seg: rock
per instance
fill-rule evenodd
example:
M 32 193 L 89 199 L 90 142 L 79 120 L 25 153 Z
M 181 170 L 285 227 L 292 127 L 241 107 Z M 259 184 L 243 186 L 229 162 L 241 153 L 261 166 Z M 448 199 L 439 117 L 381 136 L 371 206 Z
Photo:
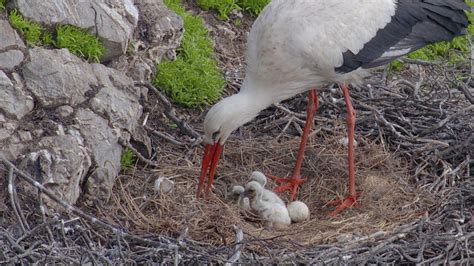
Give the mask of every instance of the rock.
M 174 12 L 168 9 L 162 0 L 137 0 L 136 3 L 140 11 L 141 16 L 140 19 L 140 31 L 144 34 L 145 40 L 149 45 L 150 47 L 147 52 L 148 54 L 147 58 L 159 63 L 162 60 L 163 56 L 168 54 L 173 55 L 175 54 L 175 50 L 180 46 L 184 31 L 184 23 L 181 17 Z
M 21 119 L 21 118 L 32 110 L 34 106 L 33 98 L 29 95 L 22 89 L 20 84 L 14 85 L 4 72 L 0 70 L 0 110 L 4 111 L 7 114 L 17 119 Z
M 137 127 L 138 121 L 142 114 L 142 107 L 138 100 L 140 96 L 140 91 L 134 89 L 132 80 L 116 70 L 104 66 L 99 64 L 94 64 L 93 68 L 98 78 L 100 84 L 102 88 L 90 102 L 92 109 L 97 113 L 106 116 L 112 125 L 131 132 Z
M 120 161 L 122 149 L 118 142 L 119 132 L 109 127 L 107 121 L 90 110 L 81 108 L 76 111 L 75 118 L 76 125 L 75 126 L 83 137 L 87 148 L 90 151 L 94 169 L 91 173 L 87 180 L 87 193 L 89 197 L 103 201 L 108 201 L 116 178 L 120 170 Z
M 27 131 L 18 131 L 18 135 L 20 140 L 24 142 L 27 142 L 32 140 L 33 138 L 31 132 Z
M 91 65 L 86 63 L 65 49 L 50 50 L 41 48 L 33 48 L 29 50 L 30 61 L 24 65 L 23 74 L 26 84 L 27 89 L 33 93 L 44 107 L 54 107 L 67 104 L 73 106 L 75 106 L 85 101 L 85 94 L 98 85 L 97 79 L 93 72 Z
M 24 56 L 22 52 L 18 50 L 9 50 L 9 51 L 1 53 L 0 54 L 0 70 L 11 71 L 17 66 L 24 60 Z
M 65 105 L 58 107 L 56 110 L 57 115 L 62 118 L 65 118 L 71 115 L 74 111 L 73 107 L 72 107 L 68 105 Z
M 0 51 L 5 51 L 11 49 L 25 48 L 25 45 L 21 38 L 16 31 L 12 28 L 7 20 L 4 20 L 0 19 Z
M 13 134 L 18 126 L 17 123 L 13 122 L 6 122 L 0 125 L 0 141 L 7 139 Z
M 108 61 L 125 53 L 127 49 L 128 44 L 138 20 L 138 13 L 135 9 L 131 0 L 62 0 L 53 1 L 32 0 L 16 0 L 12 3 L 20 12 L 25 17 L 33 21 L 42 23 L 48 27 L 54 27 L 60 24 L 70 24 L 89 30 L 93 35 L 97 35 L 102 41 L 106 49 L 106 53 L 102 59 L 104 61 Z
M 175 183 L 171 180 L 165 177 L 164 177 L 160 176 L 162 177 L 157 178 L 154 183 L 154 191 L 160 194 L 167 193 L 171 192 L 173 188 Z
M 91 160 L 81 139 L 78 136 L 69 135 L 44 137 L 38 144 L 38 150 L 27 155 L 25 159 L 20 164 L 22 169 L 27 172 L 46 187 L 52 191 L 66 202 L 70 204 L 75 204 L 80 195 L 81 189 L 81 184 L 85 177 L 91 165 Z M 53 201 L 46 196 L 43 198 L 48 207 L 60 207 Z
M 150 158 L 150 157 L 152 153 L 152 145 L 151 140 L 145 128 L 140 125 L 136 127 L 132 134 L 132 139 L 130 142 L 133 146 L 141 154 L 146 158 Z
M 23 152 L 23 151 L 26 147 L 26 145 L 22 143 L 10 143 L 7 141 L 8 145 L 0 145 L 0 156 L 4 156 L 7 160 L 12 161 L 16 160 Z M 1 140 L 1 136 L 2 136 L 0 131 L 0 142 Z
M 130 77 L 137 81 L 149 81 L 154 73 L 156 64 L 160 62 L 163 58 L 174 60 L 176 56 L 175 50 L 180 46 L 184 31 L 184 24 L 182 18 L 171 10 L 169 10 L 162 0 L 136 0 L 135 3 L 140 11 L 140 19 L 138 25 L 139 28 L 135 37 L 137 40 L 134 44 L 134 50 L 131 55 L 125 55 L 112 62 L 111 66 L 126 73 Z

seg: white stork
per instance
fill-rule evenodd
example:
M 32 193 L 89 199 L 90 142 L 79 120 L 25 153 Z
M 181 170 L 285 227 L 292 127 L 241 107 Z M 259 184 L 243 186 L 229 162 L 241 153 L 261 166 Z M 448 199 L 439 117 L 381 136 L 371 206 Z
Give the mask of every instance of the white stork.
M 354 142 L 355 112 L 352 106 L 349 94 L 349 83 L 360 83 L 370 69 L 385 65 L 395 59 L 432 43 L 449 40 L 464 33 L 468 23 L 467 15 L 463 12 L 469 8 L 463 0 L 272 0 L 262 12 L 253 25 L 248 38 L 246 58 L 246 75 L 239 93 L 223 99 L 210 109 L 204 121 L 204 142 L 206 143 L 198 190 L 198 197 L 203 192 L 205 177 L 209 171 L 206 196 L 209 192 L 216 172 L 217 164 L 225 142 L 234 130 L 255 118 L 260 111 L 271 105 L 309 90 L 309 103 L 307 109 L 307 118 L 294 170 L 289 178 L 273 178 L 283 184 L 275 191 L 291 190 L 291 200 L 294 200 L 298 187 L 303 181 L 300 172 L 306 142 L 313 123 L 314 114 L 318 108 L 317 88 L 332 83 L 339 83 L 342 89 L 347 107 L 348 153 L 348 167 L 349 189 L 348 195 L 344 200 L 333 202 L 340 205 L 330 215 L 334 215 L 356 203 L 358 194 L 355 187 Z

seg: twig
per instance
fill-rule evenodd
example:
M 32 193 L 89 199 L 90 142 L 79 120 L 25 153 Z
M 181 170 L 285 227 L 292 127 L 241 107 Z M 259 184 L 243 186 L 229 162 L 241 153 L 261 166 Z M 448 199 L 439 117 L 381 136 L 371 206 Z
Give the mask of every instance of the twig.
M 154 86 L 150 83 L 146 83 L 138 82 L 134 84 L 138 86 L 143 86 L 154 92 L 160 99 L 163 103 L 165 108 L 165 115 L 177 125 L 183 132 L 184 133 L 192 137 L 197 139 L 201 137 L 201 134 L 200 134 L 194 130 L 191 126 L 184 121 L 178 118 L 174 115 L 175 111 L 171 103 L 167 98 L 167 97 L 162 94 L 160 90 L 159 90 Z
M 71 212 L 88 221 L 92 224 L 99 226 L 103 228 L 111 231 L 115 234 L 120 234 L 124 237 L 142 244 L 167 249 L 174 249 L 177 245 L 169 243 L 168 246 L 155 241 L 132 235 L 103 221 L 96 218 L 69 204 L 57 196 L 51 191 L 17 168 L 12 163 L 7 160 L 1 154 L 0 161 L 9 169 L 13 169 L 17 174 L 21 178 L 49 197 L 64 208 L 67 212 Z
M 229 258 L 227 263 L 224 264 L 226 265 L 230 265 L 237 262 L 240 258 L 243 247 L 244 249 L 243 238 L 243 231 L 239 228 L 237 226 L 233 225 L 233 228 L 236 234 L 236 238 L 235 243 L 236 243 L 233 255 Z

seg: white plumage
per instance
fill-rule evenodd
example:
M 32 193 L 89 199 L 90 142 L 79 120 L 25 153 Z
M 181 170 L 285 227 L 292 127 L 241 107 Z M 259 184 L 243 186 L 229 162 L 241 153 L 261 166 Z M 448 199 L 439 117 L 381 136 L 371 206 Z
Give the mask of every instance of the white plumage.
M 271 228 L 281 228 L 291 224 L 291 220 L 287 209 L 284 202 L 273 192 L 262 187 L 261 184 L 256 181 L 250 181 L 245 187 L 246 193 L 250 200 L 250 205 L 251 209 L 258 213 L 263 219 L 267 221 L 267 225 Z

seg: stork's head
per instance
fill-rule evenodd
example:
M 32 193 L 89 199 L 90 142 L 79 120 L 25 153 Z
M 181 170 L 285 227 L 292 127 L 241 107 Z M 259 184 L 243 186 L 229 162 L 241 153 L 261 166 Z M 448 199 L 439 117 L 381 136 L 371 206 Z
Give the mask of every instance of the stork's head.
M 209 111 L 204 120 L 204 137 L 205 149 L 202 164 L 198 190 L 198 196 L 200 196 L 204 183 L 205 177 L 209 169 L 208 183 L 206 193 L 209 193 L 216 172 L 217 164 L 225 142 L 234 130 L 253 119 L 259 112 L 272 103 L 267 100 L 259 100 L 259 97 L 254 94 L 240 92 L 232 96 L 225 98 L 213 106 Z

